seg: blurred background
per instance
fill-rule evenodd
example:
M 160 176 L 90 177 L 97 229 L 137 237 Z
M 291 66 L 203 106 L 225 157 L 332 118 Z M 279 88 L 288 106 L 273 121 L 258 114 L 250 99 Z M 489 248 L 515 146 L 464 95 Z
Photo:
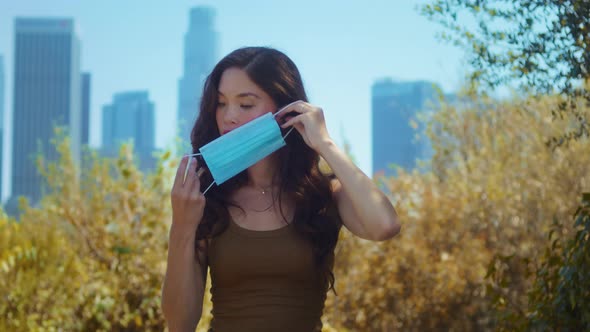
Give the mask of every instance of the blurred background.
M 159 309 L 159 292 L 164 270 L 170 212 L 168 197 L 179 156 L 190 151 L 189 131 L 197 115 L 203 81 L 216 63 L 232 50 L 245 46 L 271 46 L 284 52 L 299 66 L 311 103 L 323 107 L 330 134 L 365 173 L 372 177 L 391 198 L 403 221 L 402 235 L 384 244 L 355 239 L 343 229 L 337 250 L 336 277 L 337 296 L 329 294 L 324 317 L 325 331 L 590 329 L 589 287 L 588 216 L 590 161 L 588 134 L 590 51 L 590 4 L 585 0 L 553 2 L 444 0 L 347 2 L 329 1 L 185 1 L 165 3 L 153 1 L 0 1 L 0 167 L 3 210 L 0 237 L 0 330 L 162 330 L 165 325 Z M 211 316 L 204 315 L 199 329 L 205 329 Z

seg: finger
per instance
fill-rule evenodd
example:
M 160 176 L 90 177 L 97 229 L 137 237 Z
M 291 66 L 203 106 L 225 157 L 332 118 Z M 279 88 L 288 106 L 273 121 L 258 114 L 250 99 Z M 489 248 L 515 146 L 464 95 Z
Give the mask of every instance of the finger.
M 285 106 L 278 111 L 276 112 L 279 113 L 280 113 L 294 107 L 294 106 L 298 104 L 303 103 L 303 101 L 299 100 L 297 100 Z
M 302 115 L 299 115 L 292 118 L 280 126 L 283 128 L 286 128 L 293 125 L 297 123 L 301 123 L 302 118 Z
M 185 181 L 186 183 L 186 178 L 188 175 L 188 170 L 191 165 L 192 161 L 193 163 L 193 158 L 190 156 L 188 156 L 188 164 L 184 169 L 184 173 L 182 177 L 182 184 L 184 185 Z
M 297 111 L 297 109 L 295 106 L 304 102 L 300 100 L 295 101 L 285 106 L 279 110 L 275 113 L 275 117 L 277 120 L 281 119 L 286 115 L 290 113 L 289 111 Z
M 300 134 L 304 132 L 304 127 L 302 123 L 295 123 L 293 126 Z
M 193 172 L 190 174 L 195 174 L 192 180 L 192 184 L 190 190 L 191 192 L 195 191 L 193 187 L 197 187 L 197 191 L 199 191 L 200 187 L 200 178 L 208 168 L 204 167 L 199 168 L 199 163 L 197 158 L 195 158 L 195 162 L 194 163 L 195 167 L 190 169 L 189 172 Z
M 188 156 L 183 156 L 177 170 L 173 186 L 176 186 L 181 185 L 184 181 L 184 176 L 186 168 L 189 158 Z
M 284 120 L 284 124 L 285 123 L 289 121 L 295 117 L 296 116 L 292 115 L 288 114 L 290 115 L 285 116 Z
M 200 178 L 202 174 L 206 171 L 205 167 L 201 167 L 198 171 L 197 169 L 197 176 Z
M 188 167 L 187 172 L 186 181 L 193 180 L 196 178 L 198 179 L 198 177 L 196 175 L 196 170 L 198 167 L 198 162 L 197 158 L 191 157 L 191 160 Z

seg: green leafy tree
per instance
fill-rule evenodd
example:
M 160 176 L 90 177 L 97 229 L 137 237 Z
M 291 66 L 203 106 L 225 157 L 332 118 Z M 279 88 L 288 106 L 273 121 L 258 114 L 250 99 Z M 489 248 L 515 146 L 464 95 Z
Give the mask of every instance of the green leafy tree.
M 499 330 L 508 331 L 551 330 L 568 331 L 588 331 L 590 327 L 590 193 L 584 193 L 581 205 L 574 214 L 573 223 L 573 236 L 564 236 L 565 223 L 555 219 L 548 237 L 549 242 L 537 264 L 526 258 L 516 259 L 515 255 L 494 257 L 488 271 L 488 292 L 498 313 L 498 324 Z M 506 296 L 510 291 L 511 276 L 513 267 L 519 264 L 526 267 L 526 275 L 533 277 L 533 286 L 527 291 L 528 297 L 528 306 L 520 307 L 509 301 Z
M 590 1 L 584 0 L 517 0 L 431 0 L 421 8 L 424 15 L 443 26 L 442 39 L 453 42 L 465 50 L 473 70 L 470 74 L 470 79 L 484 88 L 510 84 L 517 84 L 525 90 L 542 95 L 551 95 L 557 92 L 574 100 L 581 96 L 590 104 L 590 93 L 588 89 L 590 82 Z M 576 103 L 568 103 L 566 99 L 555 108 L 554 116 L 566 112 L 573 112 L 578 124 L 557 137 L 553 137 L 550 143 L 557 144 L 589 134 L 588 118 L 576 107 Z

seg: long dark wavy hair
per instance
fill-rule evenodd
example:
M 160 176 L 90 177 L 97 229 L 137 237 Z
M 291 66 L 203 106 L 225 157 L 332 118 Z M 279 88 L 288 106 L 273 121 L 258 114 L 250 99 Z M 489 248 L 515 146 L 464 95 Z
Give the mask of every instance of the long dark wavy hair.
M 334 250 L 342 223 L 338 215 L 331 193 L 330 180 L 333 176 L 321 172 L 319 166 L 320 155 L 307 145 L 297 130 L 286 137 L 286 145 L 278 150 L 279 169 L 273 182 L 278 184 L 280 188 L 278 202 L 282 202 L 281 195 L 286 194 L 295 199 L 295 213 L 293 224 L 296 230 L 311 242 L 314 254 L 315 262 L 322 276 L 327 290 L 335 291 L 334 286 L 335 279 L 333 274 Z M 191 141 L 193 153 L 197 153 L 201 147 L 220 136 L 216 123 L 216 111 L 218 104 L 218 89 L 222 74 L 227 68 L 238 68 L 244 70 L 252 81 L 271 97 L 279 109 L 294 101 L 300 100 L 308 101 L 300 74 L 295 64 L 283 53 L 275 49 L 264 47 L 247 47 L 235 50 L 221 60 L 206 79 L 203 90 L 199 115 L 191 131 Z M 222 233 L 228 226 L 230 218 L 228 206 L 237 204 L 229 200 L 230 194 L 247 182 L 247 172 L 244 171 L 219 186 L 214 185 L 207 193 L 203 218 L 197 230 L 197 240 L 210 239 Z M 205 190 L 213 180 L 209 172 L 205 172 L 201 177 L 201 193 Z M 281 208 L 281 215 L 287 224 L 286 219 Z M 202 250 L 197 244 L 197 250 Z M 198 164 L 203 165 L 203 160 Z

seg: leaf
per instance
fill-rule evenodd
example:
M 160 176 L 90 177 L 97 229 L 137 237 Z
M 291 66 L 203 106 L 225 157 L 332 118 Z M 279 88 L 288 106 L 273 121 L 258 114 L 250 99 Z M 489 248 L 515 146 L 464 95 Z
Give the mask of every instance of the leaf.
M 118 254 L 128 254 L 132 252 L 131 248 L 130 248 L 126 246 L 114 246 L 112 250 Z

